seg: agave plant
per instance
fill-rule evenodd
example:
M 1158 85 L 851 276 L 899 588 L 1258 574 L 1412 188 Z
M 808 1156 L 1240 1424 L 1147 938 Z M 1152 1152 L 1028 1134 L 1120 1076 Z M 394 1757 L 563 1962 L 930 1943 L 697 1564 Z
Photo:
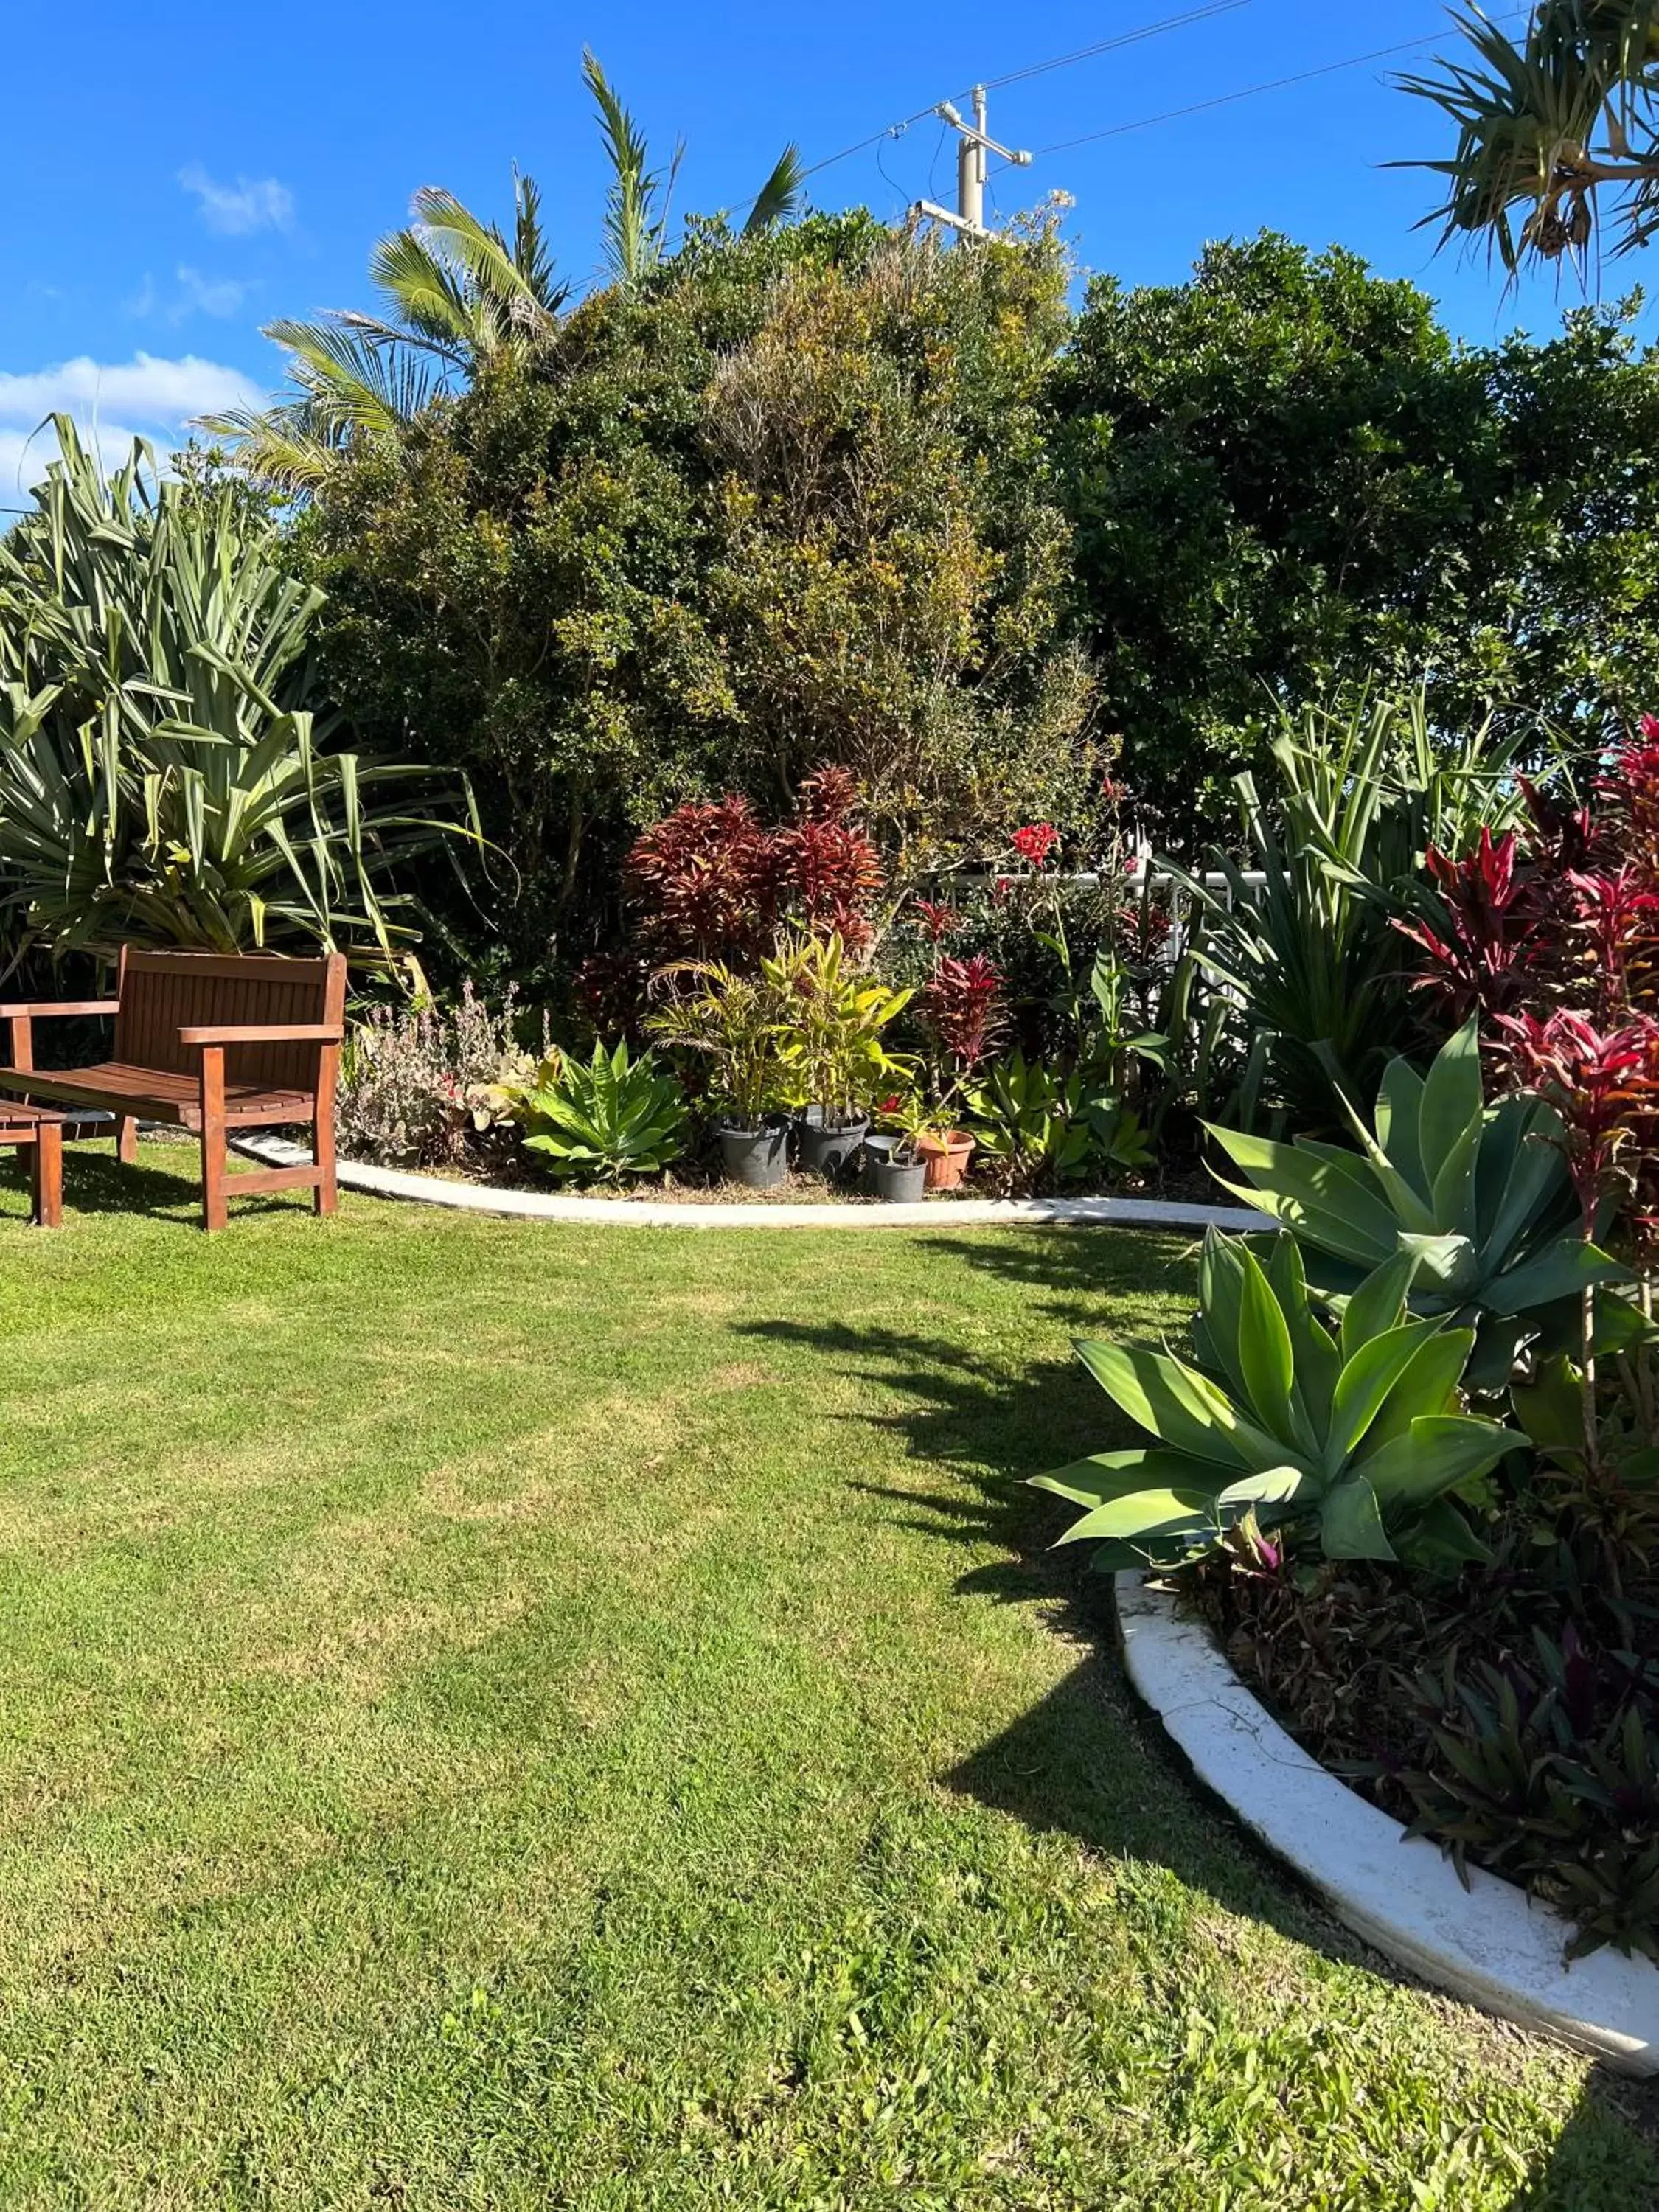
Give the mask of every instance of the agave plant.
M 526 1147 L 544 1158 L 555 1175 L 610 1182 L 660 1172 L 682 1155 L 689 1115 L 681 1086 L 648 1054 L 631 1060 L 625 1041 L 609 1052 L 598 1040 L 588 1064 L 556 1054 L 547 1060 L 522 1095 L 520 1110 Z
M 327 749 L 309 703 L 316 693 L 307 647 L 322 596 L 277 565 L 275 537 L 234 483 L 206 489 L 161 480 L 149 446 L 137 441 L 126 465 L 106 483 L 66 417 L 53 417 L 61 451 L 37 495 L 37 508 L 0 545 L 0 911 L 20 921 L 22 945 L 107 954 L 125 941 L 229 951 L 257 945 L 393 948 L 411 933 L 398 917 L 409 902 L 391 884 L 398 864 L 441 844 L 463 825 L 380 805 L 388 790 L 430 781 L 427 770 Z
M 1115 1403 L 1156 1438 L 1155 1444 L 1102 1453 L 1035 1480 L 1037 1486 L 1087 1509 L 1061 1540 L 1097 1544 L 1096 1568 L 1179 1565 L 1215 1547 L 1244 1516 L 1291 1544 L 1315 1542 L 1327 1558 L 1400 1559 L 1433 1571 L 1483 1556 L 1482 1547 L 1450 1492 L 1488 1473 L 1516 1442 L 1514 1431 L 1462 1412 L 1458 1391 L 1474 1332 L 1409 1314 L 1407 1300 L 1418 1255 L 1401 1251 L 1360 1284 L 1334 1327 L 1322 1320 L 1309 1292 L 1295 1240 L 1281 1234 L 1269 1242 L 1265 1267 L 1247 1243 L 1209 1231 L 1203 1252 L 1194 1345 L 1201 1369 L 1166 1353 L 1104 1342 L 1078 1342 L 1077 1353 Z
M 1520 1344 L 1558 1319 L 1571 1326 L 1585 1286 L 1627 1279 L 1627 1272 L 1583 1236 L 1559 1115 L 1539 1097 L 1509 1096 L 1490 1109 L 1484 1103 L 1478 1027 L 1473 1018 L 1441 1048 L 1425 1078 L 1398 1057 L 1384 1071 L 1372 1127 L 1352 1116 L 1360 1152 L 1300 1138 L 1288 1145 L 1214 1127 L 1209 1132 L 1249 1179 L 1243 1185 L 1217 1177 L 1234 1194 L 1273 1214 L 1304 1249 L 1318 1287 L 1338 1297 L 1353 1291 L 1364 1277 L 1402 1250 L 1413 1255 L 1413 1310 L 1428 1316 L 1455 1315 L 1480 1329 L 1482 1345 L 1472 1375 L 1482 1389 L 1503 1388 Z

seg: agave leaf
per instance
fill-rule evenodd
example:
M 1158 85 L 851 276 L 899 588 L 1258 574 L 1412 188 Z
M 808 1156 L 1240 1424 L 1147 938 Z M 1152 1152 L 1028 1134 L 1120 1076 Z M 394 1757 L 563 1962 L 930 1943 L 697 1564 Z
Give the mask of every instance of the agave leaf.
M 1408 1321 L 1365 1341 L 1345 1364 L 1335 1389 L 1324 1463 L 1333 1475 L 1354 1452 L 1408 1369 L 1418 1350 L 1436 1330 L 1431 1322 Z
M 1340 1344 L 1345 1365 L 1352 1361 L 1373 1340 L 1397 1327 L 1401 1321 L 1418 1267 L 1418 1255 L 1409 1248 L 1400 1249 L 1362 1282 L 1344 1304 Z
M 1445 1492 L 1490 1472 L 1517 1443 L 1514 1431 L 1469 1414 L 1424 1415 L 1412 1421 L 1408 1428 L 1363 1462 L 1364 1474 L 1390 1520 L 1401 1510 L 1421 1505 Z
M 1473 1017 L 1437 1052 L 1423 1085 L 1419 1119 L 1419 1152 L 1425 1188 L 1434 1192 L 1447 1166 L 1460 1156 L 1471 1163 L 1484 1118 L 1478 1023 Z M 1473 1233 L 1473 1220 L 1466 1233 Z
M 1626 1283 L 1632 1279 L 1630 1269 L 1592 1243 L 1567 1233 L 1541 1254 L 1492 1278 L 1483 1287 L 1483 1302 L 1497 1315 L 1514 1315 L 1572 1296 L 1593 1285 Z
M 1377 1498 L 1369 1481 L 1356 1476 L 1339 1484 L 1328 1492 L 1321 1510 L 1321 1539 L 1327 1557 L 1391 1561 L 1396 1555 L 1384 1530 Z
M 1098 1382 L 1129 1416 L 1164 1443 L 1193 1458 L 1245 1472 L 1277 1462 L 1282 1448 L 1245 1420 L 1224 1391 L 1201 1374 L 1171 1356 L 1103 1342 L 1077 1341 L 1074 1349 Z

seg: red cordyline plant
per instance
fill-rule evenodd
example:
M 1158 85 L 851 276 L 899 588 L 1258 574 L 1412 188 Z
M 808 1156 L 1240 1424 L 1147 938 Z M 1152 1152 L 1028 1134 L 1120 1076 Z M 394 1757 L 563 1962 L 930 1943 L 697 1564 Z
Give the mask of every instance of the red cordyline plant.
M 960 926 L 961 917 L 956 910 L 945 903 L 919 899 L 915 903 L 919 921 L 930 943 L 936 946 Z
M 730 796 L 717 803 L 686 802 L 638 838 L 624 866 L 624 890 L 637 915 L 637 934 L 659 961 L 713 957 L 738 967 L 752 966 L 775 943 L 781 925 L 793 921 L 820 935 L 838 933 L 848 951 L 861 952 L 874 936 L 869 911 L 886 881 L 874 846 L 851 818 L 857 789 L 848 770 L 830 766 L 803 781 L 797 821 L 779 830 L 764 828 L 744 798 Z
M 1435 1000 L 1451 1026 L 1461 1026 L 1473 1012 L 1499 1016 L 1515 1009 L 1536 983 L 1550 952 L 1543 908 L 1534 883 L 1518 872 L 1519 840 L 1512 830 L 1496 838 L 1483 826 L 1477 851 L 1458 860 L 1430 848 L 1425 860 L 1437 891 L 1444 927 L 1396 919 L 1394 926 L 1428 958 L 1413 986 Z
M 1641 1016 L 1613 1030 L 1600 1032 L 1583 1013 L 1560 1008 L 1542 1020 L 1529 1013 L 1496 1018 L 1519 1087 L 1536 1092 L 1553 1108 L 1563 1127 L 1562 1147 L 1580 1207 L 1585 1237 L 1591 1237 L 1601 1202 L 1627 1180 L 1627 1153 L 1655 1109 L 1654 1072 L 1659 1069 L 1659 1024 Z
M 959 1074 L 972 1074 L 997 1046 L 1006 1030 L 1002 971 L 983 953 L 963 959 L 941 955 L 937 961 L 933 976 L 918 1002 L 921 1018 Z
M 639 917 L 638 933 L 659 959 L 702 958 L 752 961 L 769 947 L 775 933 L 778 892 L 778 860 L 772 836 L 757 821 L 746 798 L 730 796 L 716 803 L 688 801 L 640 836 L 624 863 L 624 889 Z

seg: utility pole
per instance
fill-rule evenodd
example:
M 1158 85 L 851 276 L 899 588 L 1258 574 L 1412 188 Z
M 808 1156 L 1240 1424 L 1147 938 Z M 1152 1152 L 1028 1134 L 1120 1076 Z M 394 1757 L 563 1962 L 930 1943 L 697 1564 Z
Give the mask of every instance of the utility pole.
M 994 151 L 1016 166 L 1030 166 L 1033 155 L 1028 151 L 1008 149 L 988 136 L 987 93 L 981 85 L 972 90 L 973 121 L 969 125 L 949 100 L 939 103 L 935 111 L 943 121 L 958 133 L 957 165 L 957 205 L 955 213 L 924 198 L 915 203 L 910 210 L 912 221 L 927 219 L 952 228 L 961 237 L 982 239 L 989 235 L 983 221 L 983 199 L 987 173 L 986 154 Z

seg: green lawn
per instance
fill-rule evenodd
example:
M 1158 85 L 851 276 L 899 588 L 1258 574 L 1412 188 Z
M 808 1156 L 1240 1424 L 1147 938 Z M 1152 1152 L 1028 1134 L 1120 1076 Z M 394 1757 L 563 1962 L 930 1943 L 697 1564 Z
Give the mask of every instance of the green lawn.
M 154 1148 L 123 1182 L 107 1156 L 70 1153 L 66 1231 L 32 1235 L 14 1164 L 0 1167 L 0 1420 L 5 1603 L 0 1621 L 0 2191 L 3 2207 L 489 2208 L 1140 2208 L 1171 2212 L 1343 2207 L 1644 2212 L 1659 2200 L 1651 2096 L 1595 2082 L 1567 2056 L 1389 1979 L 1200 1804 L 1121 1687 L 1100 1593 L 1048 1553 L 1045 1502 L 1016 1479 L 1102 1441 L 1107 1404 L 1066 1357 L 1069 1333 L 1176 1326 L 1190 1268 L 1180 1243 L 1121 1234 L 580 1231 L 348 1201 L 331 1224 L 277 1203 L 200 1237 L 178 1153 Z

